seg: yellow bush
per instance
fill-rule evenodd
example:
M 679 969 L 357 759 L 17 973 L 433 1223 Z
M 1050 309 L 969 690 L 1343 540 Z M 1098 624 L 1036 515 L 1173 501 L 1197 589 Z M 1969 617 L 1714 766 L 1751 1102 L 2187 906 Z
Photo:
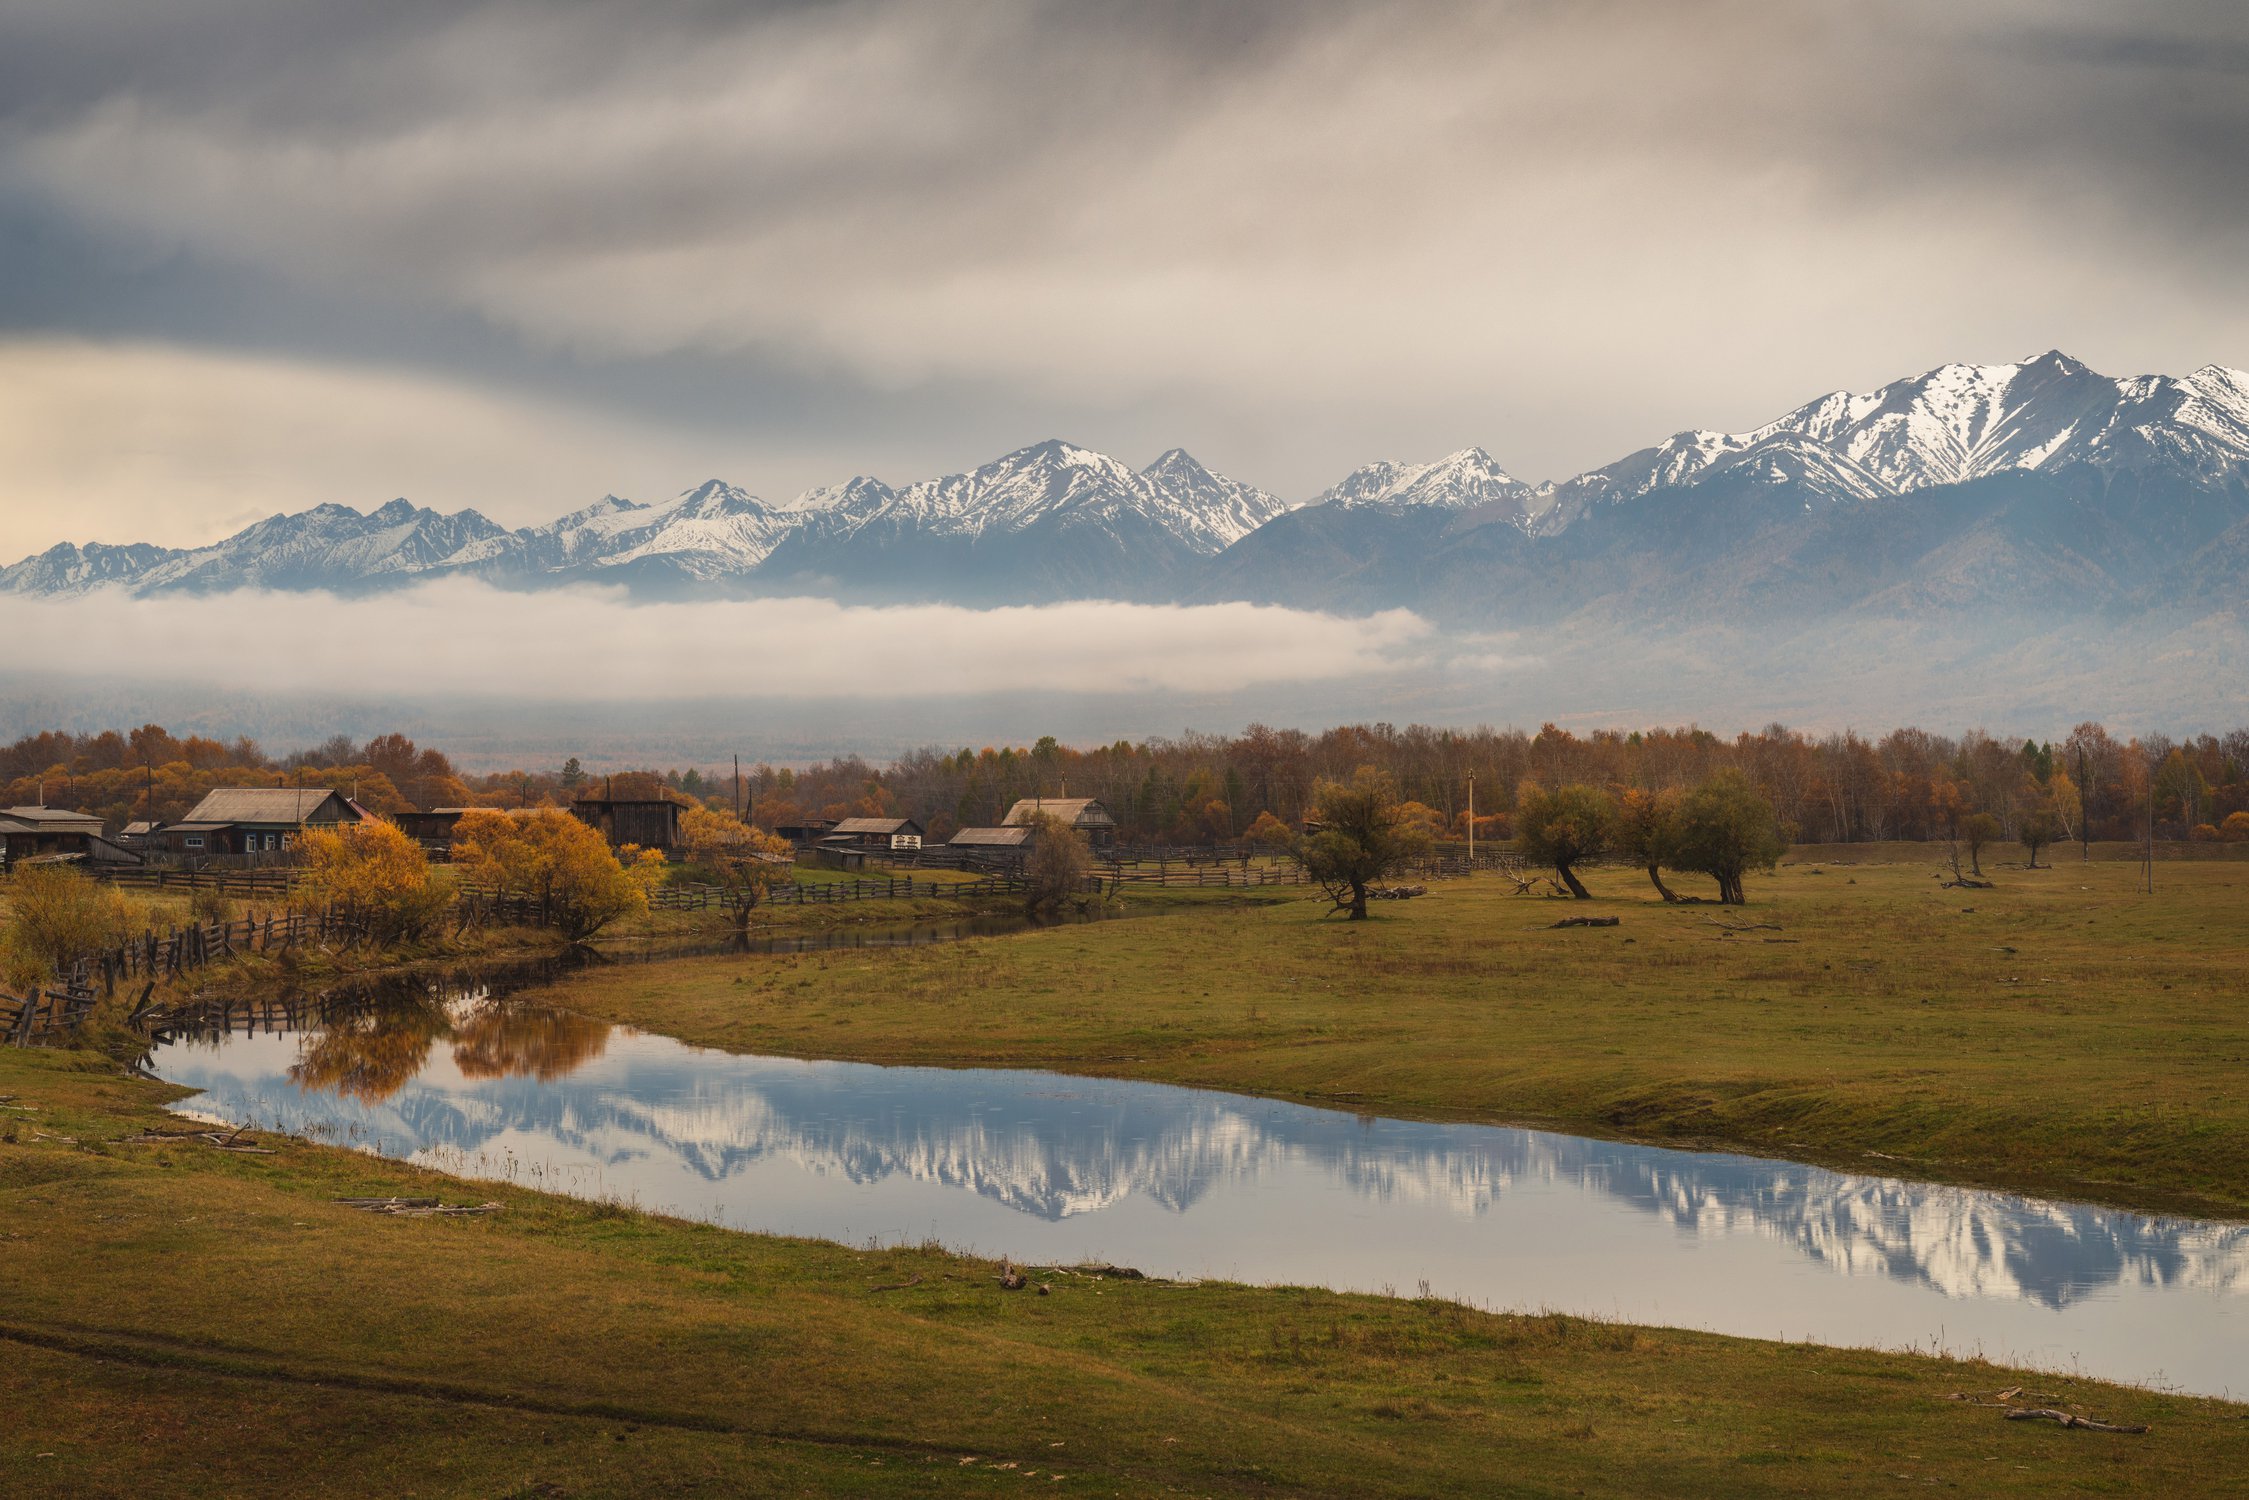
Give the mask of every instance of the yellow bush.
M 451 896 L 449 884 L 433 874 L 420 844 L 386 821 L 308 828 L 300 839 L 308 874 L 302 890 L 315 903 L 367 919 L 378 941 L 409 941 L 425 935 L 442 914 Z

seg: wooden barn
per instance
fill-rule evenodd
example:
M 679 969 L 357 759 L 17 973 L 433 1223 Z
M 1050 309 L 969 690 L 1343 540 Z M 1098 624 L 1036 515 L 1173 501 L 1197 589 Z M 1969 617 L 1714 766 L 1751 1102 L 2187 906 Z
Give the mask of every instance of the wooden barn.
M 853 817 L 836 822 L 822 842 L 847 842 L 864 849 L 879 851 L 903 851 L 920 850 L 926 833 L 920 824 L 910 819 L 895 818 Z
M 576 817 L 601 831 L 613 849 L 629 845 L 658 850 L 669 856 L 682 844 L 680 828 L 681 803 L 669 798 L 623 798 L 581 796 L 573 802 L 571 810 Z
M 771 831 L 777 836 L 788 841 L 799 849 L 810 848 L 825 839 L 836 826 L 836 820 L 816 818 L 807 818 L 791 822 L 774 825 Z
M 17 807 L 0 810 L 0 869 L 29 860 L 60 860 L 104 864 L 139 864 L 140 854 L 106 837 L 102 820 L 94 814 L 49 807 Z
M 973 827 L 960 829 L 948 842 L 946 848 L 959 856 L 964 864 L 992 866 L 1009 866 L 1020 864 L 1035 843 L 1036 830 L 1026 824 L 1003 827 Z
M 155 841 L 169 853 L 190 856 L 243 855 L 281 851 L 306 827 L 364 822 L 372 815 L 341 794 L 327 788 L 227 788 L 211 791 L 180 822 L 166 826 Z
M 1094 848 L 1104 847 L 1114 841 L 1117 825 L 1112 815 L 1099 800 L 1088 798 L 1035 798 L 1017 800 L 1002 821 L 1003 826 L 1022 826 L 1040 814 L 1054 817 L 1082 833 Z

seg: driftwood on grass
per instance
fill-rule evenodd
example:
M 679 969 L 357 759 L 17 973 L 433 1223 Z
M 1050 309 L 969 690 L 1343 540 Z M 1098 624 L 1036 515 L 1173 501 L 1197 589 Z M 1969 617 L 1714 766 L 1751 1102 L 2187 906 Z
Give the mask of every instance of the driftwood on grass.
M 1943 882 L 1943 888 L 1978 889 L 1995 889 L 1993 882 L 1968 876 L 1961 876 L 1953 880 Z
M 2051 1420 L 2065 1427 L 2108 1433 L 2139 1435 L 2150 1432 L 2148 1424 L 2112 1424 L 2051 1408 L 2013 1408 L 2005 1411 L 2005 1419 L 2011 1421 L 2038 1420 Z
M 1779 931 L 1785 930 L 1777 923 L 1728 922 L 1715 917 L 1705 916 L 1703 921 L 1728 932 Z
M 912 1288 L 923 1283 L 924 1276 L 917 1274 L 905 1281 L 897 1283 L 874 1286 L 869 1289 L 870 1294 L 893 1292 Z
M 1608 928 L 1620 926 L 1621 920 L 1618 916 L 1588 916 L 1567 918 L 1548 924 L 1549 930 L 1567 928 Z
M 337 1204 L 367 1212 L 396 1217 L 446 1216 L 470 1216 L 492 1214 L 502 1210 L 498 1202 L 488 1202 L 478 1205 L 445 1205 L 435 1198 L 390 1198 L 342 1198 L 334 1200 Z
M 1022 1290 L 1028 1283 L 1019 1269 L 1015 1268 L 1010 1261 L 1004 1260 L 998 1280 L 1002 1289 L 1012 1291 Z
M 2026 1394 L 2020 1386 L 2005 1389 L 1988 1398 L 1961 1392 L 1952 1393 L 1946 1399 L 1987 1409 L 2000 1410 L 2007 1421 L 2050 1420 L 2064 1427 L 2099 1432 L 2132 1435 L 2146 1434 L 2152 1429 L 2146 1424 L 2115 1424 L 2080 1415 L 2049 1405 L 2019 1406 L 2012 1404 L 2019 1399 L 2035 1402 L 2056 1402 L 2065 1398 L 2044 1393 Z

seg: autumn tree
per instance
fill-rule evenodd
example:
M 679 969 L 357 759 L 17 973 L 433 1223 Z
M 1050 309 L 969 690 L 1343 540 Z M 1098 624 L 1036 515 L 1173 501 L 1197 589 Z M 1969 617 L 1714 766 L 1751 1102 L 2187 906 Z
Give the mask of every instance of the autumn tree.
M 1959 839 L 1967 845 L 1970 861 L 1970 873 L 1977 878 L 1982 878 L 1983 873 L 1980 868 L 1980 853 L 1985 846 L 2001 837 L 2004 831 L 1998 819 L 1988 812 L 1977 812 L 1962 818 L 1959 824 Z
M 421 844 L 387 821 L 308 827 L 299 839 L 306 874 L 300 890 L 312 902 L 366 921 L 372 938 L 380 942 L 416 941 L 426 935 L 451 901 L 450 882 L 433 872 Z
M 1737 769 L 1721 770 L 1678 799 L 1669 851 L 1673 867 L 1706 875 L 1717 882 L 1721 904 L 1745 905 L 1744 877 L 1750 869 L 1772 869 L 1789 845 L 1773 803 Z
M 0 939 L 0 967 L 12 988 L 22 991 L 48 982 L 69 970 L 79 960 L 122 941 L 134 926 L 134 908 L 116 888 L 62 865 L 22 865 L 5 882 L 8 918 L 4 939 Z
M 1616 822 L 1616 843 L 1619 854 L 1645 869 L 1656 891 L 1667 904 L 1681 899 L 1662 880 L 1662 868 L 1667 864 L 1676 865 L 1679 794 L 1671 789 L 1659 792 L 1634 788 L 1626 791 L 1620 800 Z
M 689 860 L 706 879 L 725 888 L 736 927 L 746 927 L 752 910 L 761 903 L 773 886 L 790 876 L 794 848 L 787 840 L 745 824 L 730 812 L 693 806 L 682 813 L 681 826 Z
M 1262 811 L 1246 831 L 1244 837 L 1246 842 L 1272 851 L 1286 851 L 1292 846 L 1297 836 L 1296 831 L 1269 811 Z
M 1336 909 L 1355 921 L 1367 916 L 1367 890 L 1408 860 L 1427 854 L 1432 840 L 1427 822 L 1406 812 L 1389 773 L 1362 765 L 1348 783 L 1322 779 L 1313 789 L 1308 821 L 1315 830 L 1297 840 L 1293 851 L 1311 879 L 1321 885 Z
M 477 809 L 463 815 L 454 829 L 453 862 L 465 879 L 538 902 L 543 914 L 573 940 L 587 939 L 618 918 L 648 911 L 646 878 L 636 879 L 612 852 L 599 832 L 573 815 L 556 809 L 542 808 L 511 814 Z
M 1052 814 L 1034 813 L 1028 821 L 1031 848 L 1024 867 L 1026 914 L 1057 910 L 1064 902 L 1082 893 L 1092 869 L 1092 852 L 1084 834 L 1068 822 Z
M 2249 841 L 2249 811 L 2235 811 L 2227 816 L 2219 827 L 2221 839 L 2230 842 Z
M 1614 844 L 1618 812 L 1614 801 L 1599 788 L 1581 783 L 1563 785 L 1551 790 L 1528 780 L 1518 788 L 1515 820 L 1517 849 L 1530 864 L 1552 867 L 1575 898 L 1591 900 L 1591 894 L 1578 877 L 1577 868 L 1608 853 Z
M 2038 856 L 2041 849 L 2055 842 L 2064 835 L 2065 826 L 2060 812 L 2050 803 L 2043 803 L 2032 808 L 2021 816 L 2018 826 L 2018 839 L 2027 851 L 2029 868 L 2038 869 Z

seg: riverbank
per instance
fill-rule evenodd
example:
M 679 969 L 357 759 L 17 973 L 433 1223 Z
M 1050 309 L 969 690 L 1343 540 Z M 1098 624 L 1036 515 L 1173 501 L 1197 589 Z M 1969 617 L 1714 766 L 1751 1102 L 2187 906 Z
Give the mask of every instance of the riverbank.
M 488 1183 L 466 1184 L 359 1153 L 262 1136 L 255 1156 L 184 1138 L 132 1144 L 128 1136 L 187 1127 L 160 1106 L 179 1091 L 123 1078 L 87 1053 L 0 1052 L 0 1231 L 7 1245 L 4 1385 L 15 1417 L 0 1439 L 0 1490 L 28 1493 L 979 1494 L 1031 1484 L 1058 1493 L 1368 1494 L 1823 1494 L 1931 1482 L 1989 1494 L 2042 1494 L 2089 1484 L 2116 1493 L 2212 1493 L 2236 1481 L 2249 1452 L 2242 1407 L 1961 1363 L 1310 1291 L 1124 1281 L 1039 1271 L 1051 1293 L 1002 1291 L 993 1264 L 915 1248 L 872 1251 L 738 1234 Z M 2080 1411 L 2155 1429 L 2142 1437 L 2071 1431 L 1949 1399 L 2019 1386 Z M 489 1217 L 392 1220 L 333 1201 L 391 1195 L 501 1204 Z
M 1664 906 L 1636 871 L 1595 871 L 1591 903 L 1522 898 L 1496 876 L 1436 883 L 1424 899 L 1380 905 L 1373 921 L 1343 924 L 1312 898 L 1208 908 L 1182 902 L 1161 924 L 1094 924 L 922 950 L 685 960 L 655 969 L 581 973 L 543 997 L 594 1016 L 736 1051 L 900 1063 L 1033 1067 L 1208 1086 L 1399 1115 L 1533 1125 L 1578 1133 L 1781 1155 L 1837 1167 L 2205 1217 L 2249 1218 L 2249 931 L 2249 865 L 2216 860 L 2165 867 L 2156 897 L 2135 893 L 2136 869 L 2122 861 L 1994 871 L 1993 889 L 1948 889 L 1926 849 L 1919 858 L 1841 868 L 1798 861 L 1751 883 L 1751 907 Z M 1554 929 L 1550 923 L 1581 916 L 1617 917 L 1617 927 Z

